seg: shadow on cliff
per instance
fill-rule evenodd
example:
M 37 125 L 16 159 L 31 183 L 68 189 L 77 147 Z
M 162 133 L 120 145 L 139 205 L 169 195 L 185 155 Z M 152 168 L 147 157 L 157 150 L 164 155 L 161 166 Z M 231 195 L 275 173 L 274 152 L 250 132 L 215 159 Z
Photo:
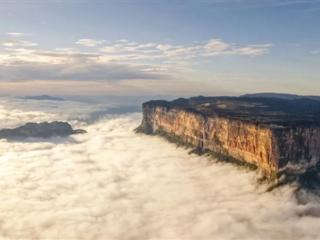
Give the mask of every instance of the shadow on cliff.
M 267 188 L 267 192 L 270 192 L 280 187 L 290 184 L 296 186 L 295 195 L 296 199 L 298 203 L 304 205 L 310 203 L 316 203 L 320 204 L 320 161 L 314 166 L 310 167 L 302 172 L 296 172 L 284 171 L 279 173 L 275 182 L 269 183 L 270 186 Z M 320 217 L 320 208 L 319 213 L 316 217 Z
M 296 195 L 298 202 L 302 204 L 306 204 L 311 201 L 315 201 L 319 203 L 320 203 L 320 163 L 319 163 L 314 167 L 310 168 L 304 173 L 299 176 L 297 180 L 299 186 L 296 191 Z M 320 210 L 319 213 L 318 217 L 320 217 Z

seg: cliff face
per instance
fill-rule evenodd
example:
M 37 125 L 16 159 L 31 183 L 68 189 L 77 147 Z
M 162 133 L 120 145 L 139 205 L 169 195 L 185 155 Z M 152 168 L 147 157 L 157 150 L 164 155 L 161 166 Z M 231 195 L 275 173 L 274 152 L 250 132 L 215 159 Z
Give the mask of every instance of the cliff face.
M 162 101 L 145 103 L 143 106 L 143 119 L 139 130 L 148 134 L 157 134 L 161 135 L 202 151 L 208 151 L 215 154 L 219 157 L 229 158 L 256 166 L 266 176 L 273 176 L 282 169 L 286 168 L 305 167 L 316 164 L 320 159 L 320 128 L 315 124 L 307 125 L 305 121 L 284 122 L 282 117 L 275 120 L 263 118 L 252 119 L 252 115 L 249 119 L 242 112 L 239 116 L 234 114 L 234 110 L 230 112 L 230 106 L 220 101 L 214 103 L 214 109 L 210 108 L 210 115 L 208 109 L 208 99 L 205 103 L 201 102 L 192 104 L 178 103 L 169 104 Z M 219 111 L 223 108 L 223 112 Z M 227 108 L 228 113 L 225 112 Z

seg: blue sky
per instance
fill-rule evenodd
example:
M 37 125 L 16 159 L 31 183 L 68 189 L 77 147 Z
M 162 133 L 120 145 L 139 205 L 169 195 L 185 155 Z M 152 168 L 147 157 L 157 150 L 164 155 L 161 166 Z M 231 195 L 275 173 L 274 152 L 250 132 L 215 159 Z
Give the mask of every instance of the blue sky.
M 122 95 L 151 95 L 155 94 L 178 95 L 235 95 L 247 92 L 274 91 L 307 94 L 320 94 L 320 31 L 318 27 L 320 20 L 320 0 L 312 0 L 170 0 L 117 0 L 68 0 L 64 1 L 52 0 L 45 1 L 35 0 L 7 1 L 0 1 L 0 27 L 1 31 L 0 64 L 0 94 L 30 94 L 39 93 L 99 95 L 103 94 Z

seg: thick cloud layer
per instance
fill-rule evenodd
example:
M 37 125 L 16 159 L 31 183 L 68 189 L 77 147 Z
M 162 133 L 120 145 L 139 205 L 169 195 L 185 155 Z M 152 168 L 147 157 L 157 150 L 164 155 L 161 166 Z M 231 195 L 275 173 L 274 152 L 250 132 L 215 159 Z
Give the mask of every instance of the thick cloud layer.
M 313 213 L 320 211 L 320 206 L 312 204 L 298 205 L 292 194 L 294 188 L 288 186 L 266 194 L 263 186 L 257 186 L 255 173 L 237 168 L 231 165 L 219 163 L 194 155 L 189 155 L 185 149 L 176 147 L 159 138 L 134 134 L 132 130 L 139 124 L 141 116 L 139 113 L 119 116 L 106 116 L 98 121 L 90 124 L 83 122 L 75 121 L 87 130 L 89 134 L 73 136 L 69 139 L 56 138 L 48 142 L 42 142 L 31 140 L 24 142 L 14 142 L 0 141 L 0 229 L 0 239 L 64 239 L 139 240 L 144 239 L 161 240 L 176 239 L 174 240 L 247 239 L 270 239 L 320 239 L 319 220 Z M 31 111 L 13 110 L 4 105 L 1 109 L 1 123 L 5 122 L 6 116 L 11 121 L 24 121 L 29 118 Z M 58 116 L 51 113 L 44 113 L 41 106 L 38 112 L 33 111 L 40 119 Z

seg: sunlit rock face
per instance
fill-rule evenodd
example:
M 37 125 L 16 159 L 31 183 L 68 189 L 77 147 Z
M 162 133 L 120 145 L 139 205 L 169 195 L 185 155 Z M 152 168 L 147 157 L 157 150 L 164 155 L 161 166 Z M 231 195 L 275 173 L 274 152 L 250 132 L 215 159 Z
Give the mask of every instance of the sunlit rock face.
M 252 98 L 228 98 L 224 97 L 214 98 L 197 97 L 188 99 L 178 99 L 171 102 L 161 101 L 151 101 L 143 104 L 143 119 L 139 130 L 148 134 L 160 134 L 172 140 L 189 146 L 203 152 L 208 151 L 228 160 L 234 160 L 257 167 L 264 176 L 272 177 L 282 170 L 288 171 L 306 169 L 316 164 L 320 158 L 320 102 L 307 99 L 290 100 L 282 99 Z

